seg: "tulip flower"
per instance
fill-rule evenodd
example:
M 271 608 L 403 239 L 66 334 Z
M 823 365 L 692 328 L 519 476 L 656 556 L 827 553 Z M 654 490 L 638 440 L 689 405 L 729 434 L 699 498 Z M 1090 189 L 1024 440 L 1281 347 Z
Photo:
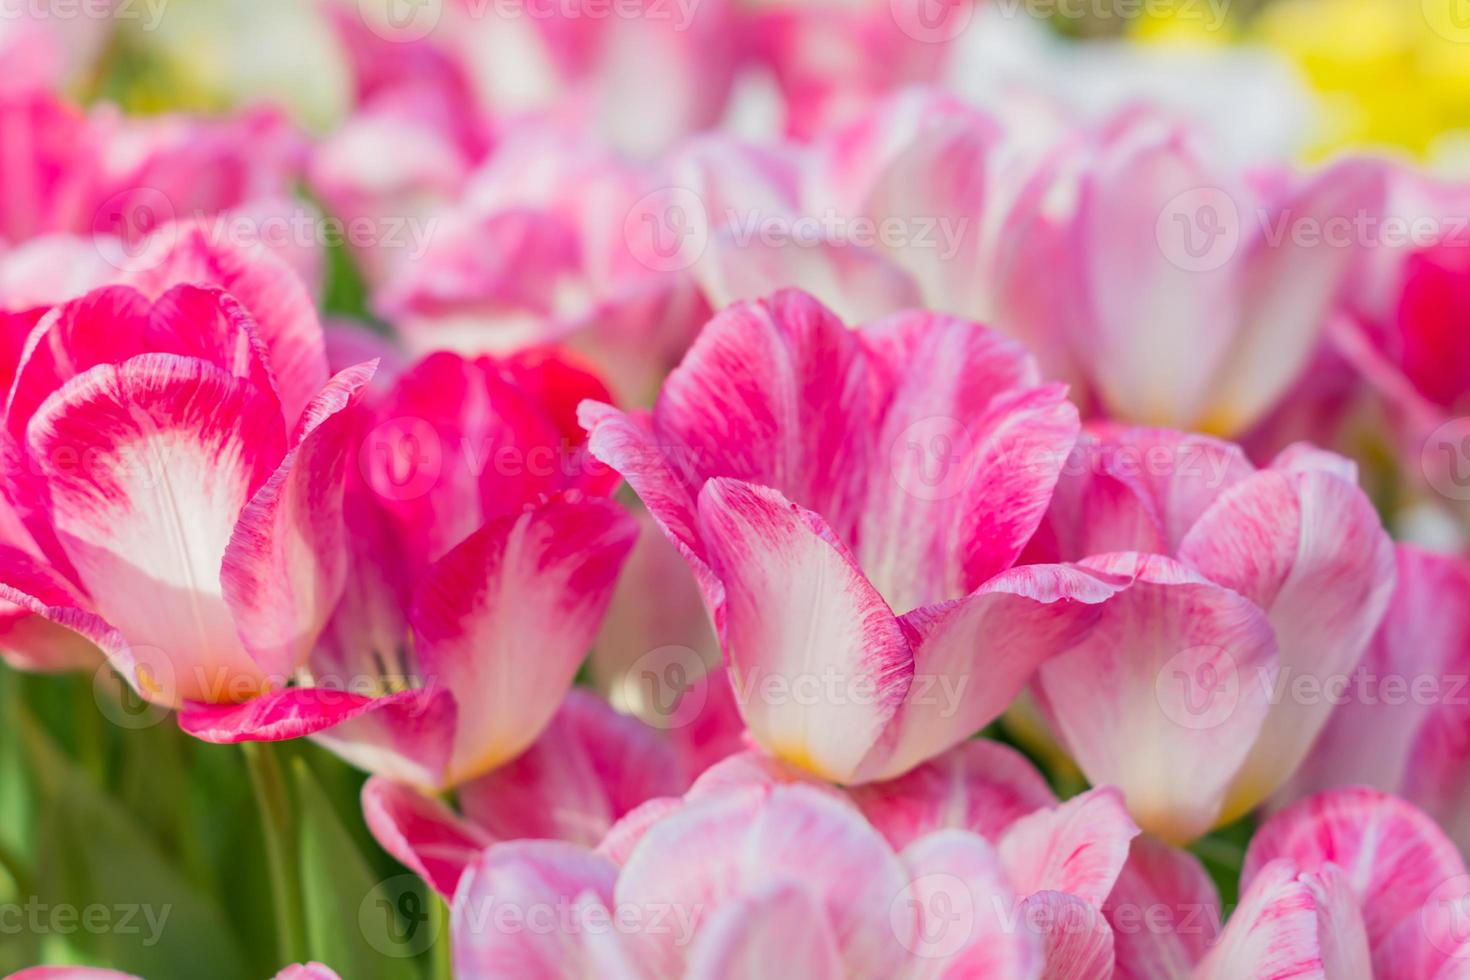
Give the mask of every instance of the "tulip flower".
M 183 729 L 207 741 L 232 742 L 311 737 L 360 767 L 427 790 L 462 785 L 514 759 L 531 745 L 551 720 L 593 639 L 636 531 L 635 521 L 604 495 L 613 483 L 607 470 L 587 459 L 571 413 L 583 396 L 607 397 L 599 380 L 556 356 L 530 351 L 511 359 L 469 361 L 447 353 L 431 356 L 406 371 L 367 412 L 347 501 L 351 572 L 321 640 L 297 673 L 296 684 L 244 705 L 192 705 L 179 717 Z
M 1080 643 L 1041 666 L 1035 687 L 1056 732 L 1090 781 L 1121 788 L 1139 825 L 1173 842 L 1188 841 L 1249 811 L 1282 784 L 1304 757 L 1332 713 L 1331 684 L 1352 674 L 1385 611 L 1395 580 L 1391 545 L 1348 460 L 1305 446 L 1292 447 L 1265 469 L 1255 470 L 1237 447 L 1213 439 L 1161 430 L 1106 428 L 1084 436 L 1058 485 L 1053 506 L 1032 547 L 1037 560 L 1075 560 L 1084 568 L 1126 577 L 1129 583 L 1104 606 L 1094 627 Z
M 789 973 L 805 977 L 1038 976 L 1043 963 L 1042 940 L 1051 923 L 1067 942 L 1086 935 L 1049 907 L 1061 893 L 1043 890 L 1027 901 L 1020 898 L 1004 856 L 977 834 L 951 830 L 927 834 L 898 852 L 849 804 L 814 786 L 728 788 L 669 808 L 646 824 L 628 852 L 617 857 L 559 842 L 518 842 L 491 846 L 467 870 L 454 901 L 452 925 L 457 974 L 464 977 L 539 970 L 553 976 L 697 977 Z M 1038 828 L 1032 857 L 1085 840 L 1087 826 L 1076 826 L 1077 840 L 1066 841 L 1056 827 Z M 1055 975 L 1082 978 L 1108 966 L 1107 957 L 1071 959 Z M 1019 880 L 1048 889 L 1068 877 L 1068 869 L 1058 866 Z M 538 923 L 536 928 L 504 929 L 509 915 Z
M 136 976 L 106 969 L 86 967 L 65 967 L 41 966 L 26 969 L 11 975 L 10 980 L 143 980 Z M 337 974 L 323 964 L 313 962 L 305 964 L 292 964 L 276 974 L 274 980 L 340 980 Z
M 1470 841 L 1470 820 L 1459 788 L 1467 770 L 1461 735 L 1470 716 L 1466 689 L 1470 676 L 1470 565 L 1460 557 L 1435 554 L 1403 544 L 1397 546 L 1398 583 L 1387 611 L 1357 670 L 1328 692 L 1336 707 L 1306 761 L 1280 793 L 1284 801 L 1340 785 L 1361 784 L 1399 795 L 1429 813 L 1461 846 Z
M 592 402 L 581 408 L 592 454 L 623 474 L 688 562 L 714 619 L 742 715 L 754 739 L 771 753 L 836 782 L 854 782 L 895 776 L 973 734 L 999 714 L 1040 662 L 1070 644 L 1114 587 L 1110 578 L 1063 567 L 1010 568 L 1040 520 L 1077 431 L 1076 413 L 1059 386 L 1040 386 L 1035 365 L 1019 347 L 972 323 L 917 312 L 851 331 L 812 298 L 793 290 L 756 303 L 738 304 L 714 318 L 665 385 L 652 414 L 629 414 Z

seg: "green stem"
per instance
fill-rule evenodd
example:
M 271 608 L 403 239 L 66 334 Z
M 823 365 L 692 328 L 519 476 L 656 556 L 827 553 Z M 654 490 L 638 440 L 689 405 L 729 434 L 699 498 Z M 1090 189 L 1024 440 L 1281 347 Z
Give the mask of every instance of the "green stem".
M 277 754 L 267 746 L 247 742 L 242 745 L 260 813 L 266 846 L 275 915 L 279 955 L 282 966 L 305 961 L 305 933 L 296 831 L 292 817 L 290 800 Z
M 434 980 L 452 980 L 453 976 L 451 953 L 449 909 L 444 899 L 431 888 L 427 888 L 427 895 L 430 905 L 430 927 L 435 938 L 430 950 L 430 977 Z

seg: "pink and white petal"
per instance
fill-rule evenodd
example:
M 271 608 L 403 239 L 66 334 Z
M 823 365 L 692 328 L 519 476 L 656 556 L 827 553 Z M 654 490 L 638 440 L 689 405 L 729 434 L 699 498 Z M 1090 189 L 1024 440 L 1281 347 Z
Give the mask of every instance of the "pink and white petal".
M 999 856 L 1017 893 L 1023 895 L 1046 891 L 1065 893 L 1100 909 L 1128 859 L 1130 842 L 1140 833 L 1129 817 L 1119 791 L 1107 787 L 1091 790 L 1053 808 L 1043 809 L 1020 818 L 1005 831 L 998 844 Z
M 620 866 L 626 862 L 642 838 L 653 825 L 665 817 L 682 809 L 685 805 L 684 798 L 664 797 L 650 800 L 631 811 L 612 826 L 596 849 L 598 853 L 607 857 Z
M 1295 686 L 1310 676 L 1326 690 L 1335 679 L 1351 676 L 1380 622 L 1392 596 L 1395 571 L 1393 548 L 1370 501 L 1358 488 L 1323 470 L 1288 474 L 1265 470 L 1231 488 L 1206 512 L 1180 545 L 1180 558 L 1210 579 L 1247 597 L 1267 612 L 1280 651 L 1281 674 Z M 1232 785 L 1225 811 L 1226 820 L 1245 813 L 1278 788 L 1303 759 L 1335 706 L 1331 697 L 1289 697 L 1273 705 L 1256 742 Z
M 601 841 L 616 821 L 651 798 L 677 796 L 687 784 L 672 746 L 657 731 L 635 718 L 621 714 L 594 694 L 573 688 L 539 738 L 517 758 L 459 787 L 459 805 L 466 818 L 498 840 L 545 838 L 566 840 L 593 848 Z
M 1304 371 L 1321 340 L 1326 320 L 1367 242 L 1334 241 L 1330 230 L 1383 207 L 1382 167 L 1376 162 L 1347 161 L 1323 172 L 1271 213 L 1264 215 L 1259 237 L 1250 244 L 1241 273 L 1240 288 L 1244 290 L 1240 326 L 1213 382 L 1204 428 L 1223 433 L 1241 433 L 1265 414 Z M 1311 227 L 1327 231 L 1314 241 L 1303 241 L 1292 230 Z M 1284 232 L 1286 241 L 1271 240 Z
M 185 703 L 177 716 L 182 731 L 206 741 L 225 745 L 248 741 L 277 741 L 309 736 L 361 769 L 426 788 L 440 785 L 450 755 L 456 715 L 455 701 L 443 688 L 413 689 L 374 697 L 336 688 L 287 688 L 240 704 Z
M 1078 431 L 1076 412 L 1060 387 L 1032 388 L 1038 376 L 1034 363 L 1018 345 L 974 323 L 925 313 L 899 315 L 864 331 L 888 393 L 857 537 L 859 560 L 896 609 L 908 610 L 963 595 L 1013 564 L 1040 521 Z
M 1039 930 L 1029 928 L 1024 906 L 1016 895 L 992 847 L 976 834 L 950 829 L 923 836 L 899 853 L 909 880 L 888 906 L 890 932 L 911 955 L 905 977 L 914 980 L 934 978 L 977 977 L 1018 980 L 1038 977 L 1042 966 L 1044 942 Z
M 267 679 L 241 643 L 220 583 L 220 565 L 238 514 L 284 455 L 284 434 L 274 397 L 204 361 L 150 353 L 116 365 L 99 365 L 72 379 L 44 402 L 28 424 L 29 453 L 49 483 L 51 521 L 97 612 L 115 626 L 135 649 L 150 647 L 172 666 L 174 702 L 240 700 L 257 694 Z
M 143 980 L 137 976 L 107 969 L 87 967 L 61 966 L 38 966 L 25 969 L 10 975 L 6 980 Z
M 1208 831 L 1217 822 L 1227 787 L 1251 747 L 1267 713 L 1278 657 L 1273 634 L 1263 613 L 1244 597 L 1199 578 L 1179 564 L 1165 557 L 1124 554 L 1091 559 L 1083 565 L 1100 571 L 1132 576 L 1132 582 L 1108 601 L 1091 631 L 1078 645 L 1040 665 L 1038 684 L 1054 728 L 1093 785 L 1114 785 L 1122 791 L 1132 815 L 1142 828 L 1174 842 L 1186 842 Z
M 473 824 L 457 815 L 442 802 L 411 787 L 376 775 L 364 784 L 361 795 L 362 810 L 367 827 L 384 850 L 417 874 L 446 899 L 452 899 L 464 871 L 493 840 Z
M 761 745 L 777 756 L 836 782 L 849 781 L 896 711 L 908 689 L 914 665 L 910 646 L 898 621 L 823 518 L 792 503 L 776 490 L 723 478 L 708 481 L 699 497 L 698 523 L 713 570 L 725 587 L 722 639 L 737 700 L 748 728 Z
M 1043 950 L 1044 966 L 1040 980 L 1111 980 L 1115 969 L 1115 939 L 1112 928 L 1100 909 L 1076 896 L 1059 891 L 1047 890 L 1030 895 L 1022 902 L 1019 909 L 1025 928 L 1038 934 Z
M 328 380 L 324 338 L 311 296 L 292 268 L 262 247 L 246 250 L 219 240 L 203 222 L 181 224 L 160 229 L 149 242 L 150 253 L 138 263 L 130 284 L 156 298 L 177 282 L 191 282 L 217 286 L 241 302 L 255 322 L 279 387 L 283 411 L 288 424 L 294 424 L 309 402 Z
M 597 954 L 589 948 L 590 932 L 581 921 L 569 923 L 570 928 L 531 928 L 533 911 L 571 908 L 582 913 L 598 905 L 608 915 L 617 869 L 608 859 L 565 842 L 525 841 L 495 845 L 484 851 L 463 874 L 452 905 L 451 926 L 455 970 L 465 976 L 511 976 L 537 980 L 575 980 L 598 973 Z M 505 928 L 506 915 L 519 915 L 520 928 Z
M 589 649 L 611 597 L 616 577 L 637 533 L 637 523 L 615 503 L 569 493 L 521 513 L 491 521 L 435 563 L 415 593 L 411 618 L 419 670 L 426 682 L 445 686 L 476 710 L 461 714 L 449 779 L 452 784 L 464 783 L 506 762 L 527 748 L 549 723 Z M 535 662 L 527 661 L 525 651 L 536 650 Z
M 145 351 L 151 308 L 147 299 L 133 289 L 111 285 L 88 293 L 48 312 L 26 338 L 6 404 L 6 428 L 14 437 L 23 442 L 27 424 L 45 399 L 73 377 L 100 364 L 120 362 Z
M 707 324 L 681 364 L 666 380 L 654 412 L 654 431 L 690 452 L 684 463 L 691 478 L 730 477 L 775 488 L 792 501 L 821 515 L 843 541 L 848 539 L 861 511 L 867 451 L 864 432 L 873 415 L 867 359 L 860 339 L 814 299 L 793 289 L 754 303 L 740 303 L 721 312 Z
M 117 269 L 105 258 L 112 245 L 99 245 L 102 237 L 58 232 L 10 245 L 0 256 L 0 308 L 18 310 L 59 305 L 117 280 Z
M 1107 471 L 1108 459 L 1115 450 L 1084 431 L 1063 468 L 1044 518 L 1028 545 L 1020 562 L 1044 563 L 1082 560 L 1090 555 L 1124 551 L 1166 554 L 1165 529 L 1155 501 L 1144 489 Z
M 1446 888 L 1462 886 L 1456 897 L 1470 891 L 1464 862 L 1453 844 L 1426 814 L 1404 801 L 1371 788 L 1355 787 L 1331 791 L 1303 800 L 1273 815 L 1257 832 L 1248 849 L 1242 875 L 1243 886 L 1249 886 L 1270 863 L 1285 858 L 1306 872 L 1316 872 L 1329 863 L 1341 868 L 1363 914 L 1369 946 L 1377 953 L 1385 938 L 1403 922 L 1417 915 L 1433 895 L 1443 896 Z
M 916 610 L 900 620 L 913 648 L 913 679 L 902 703 L 878 743 L 864 760 L 858 777 L 863 780 L 892 778 L 965 740 L 1001 715 L 1043 662 L 1075 645 L 1101 614 L 1101 608 L 1125 581 L 1072 567 L 1035 565 L 1017 568 L 1001 574 L 964 599 Z
M 1267 468 L 1281 472 L 1294 473 L 1318 470 L 1329 473 L 1350 484 L 1359 485 L 1359 466 L 1354 460 L 1308 442 L 1296 442 L 1286 446 L 1274 457 Z
M 323 964 L 314 962 L 303 964 L 294 964 L 287 967 L 275 976 L 274 980 L 341 980 L 338 974 Z
M 995 843 L 1018 818 L 1058 803 L 1042 775 L 1022 753 L 1001 743 L 982 738 L 967 741 L 893 780 L 863 784 L 849 790 L 854 803 L 895 849 L 902 849 L 923 836 L 944 829 L 956 829 L 978 834 Z
M 1328 978 L 1347 980 L 1374 980 L 1375 976 L 1362 913 L 1344 871 L 1335 865 L 1329 864 L 1323 866 L 1316 874 L 1303 876 L 1303 880 L 1312 891 L 1317 902 L 1319 939 L 1321 943 L 1324 973 Z
M 271 476 L 243 508 L 224 552 L 220 574 L 224 595 L 247 651 L 268 675 L 288 676 L 305 663 L 342 594 L 350 568 L 343 509 L 344 484 L 355 418 L 352 408 L 360 402 L 375 365 L 350 367 L 333 378 L 302 411 L 300 439 Z
M 1129 856 L 1103 909 L 1113 929 L 1116 958 L 1115 980 L 1186 980 L 1220 933 L 1222 915 L 1218 893 L 1209 873 L 1192 853 L 1167 845 L 1150 835 L 1141 835 L 1132 841 Z
M 1241 307 L 1238 262 L 1191 261 L 1190 247 L 1197 249 L 1194 224 L 1166 224 L 1166 218 L 1191 219 L 1210 205 L 1221 234 L 1240 233 L 1241 217 L 1251 213 L 1248 194 L 1211 173 L 1205 148 L 1195 145 L 1189 134 L 1140 116 L 1140 124 L 1118 128 L 1083 178 L 1074 247 L 1092 258 L 1084 266 L 1084 315 L 1078 320 L 1074 340 L 1112 417 L 1145 424 L 1191 427 L 1206 410 L 1209 386 L 1233 344 Z M 1201 199 L 1194 208 L 1187 208 L 1191 191 Z
M 771 756 L 757 749 L 748 749 L 726 758 L 708 768 L 697 777 L 683 798 L 691 802 L 704 797 L 726 793 L 733 789 L 756 787 L 767 788 L 789 784 L 799 784 L 829 791 L 842 798 L 842 791 L 804 769 Z
M 691 952 L 685 980 L 758 980 L 777 975 L 798 976 L 815 980 L 841 980 L 844 976 L 840 956 L 824 911 L 797 881 L 778 881 L 724 904 L 710 916 Z
M 800 785 L 771 788 L 739 790 L 695 801 L 650 826 L 629 857 L 615 887 L 618 904 L 645 908 L 671 904 L 699 918 L 733 898 L 779 882 L 797 883 L 816 899 L 832 929 L 846 977 L 891 977 L 900 967 L 904 956 L 890 929 L 890 905 L 910 881 L 894 853 L 853 807 L 821 791 Z M 643 949 L 654 969 L 676 969 L 688 954 L 671 935 L 645 935 Z
M 1248 977 L 1258 980 L 1337 980 L 1326 972 L 1319 929 L 1319 906 L 1314 889 L 1290 860 L 1277 860 L 1263 866 L 1246 888 L 1240 902 L 1221 935 L 1193 974 L 1193 980 L 1237 980 Z
M 57 672 L 95 667 L 101 663 L 102 655 L 91 639 L 33 610 L 38 608 L 83 610 L 87 601 L 78 594 L 74 585 L 45 562 L 28 552 L 0 543 L 0 594 L 9 591 L 23 595 L 27 600 L 20 604 L 0 598 L 0 657 L 14 669 L 37 672 Z
M 234 298 L 217 288 L 181 284 L 169 289 L 154 301 L 145 338 L 148 350 L 204 360 L 238 377 L 251 381 L 262 391 L 279 395 L 276 379 L 269 363 L 269 355 L 259 335 L 257 325 L 247 310 Z

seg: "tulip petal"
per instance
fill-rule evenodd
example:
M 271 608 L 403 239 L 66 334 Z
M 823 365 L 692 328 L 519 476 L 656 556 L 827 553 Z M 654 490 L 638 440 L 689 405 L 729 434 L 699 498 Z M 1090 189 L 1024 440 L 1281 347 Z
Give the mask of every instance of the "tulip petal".
M 1319 928 L 1319 910 L 1314 890 L 1290 861 L 1278 860 L 1263 866 L 1248 886 L 1219 939 L 1193 974 L 1194 980 L 1236 980 L 1247 977 L 1263 980 L 1337 980 L 1325 971 Z
M 174 668 L 172 689 L 181 700 L 240 700 L 254 694 L 265 677 L 243 646 L 221 589 L 220 563 L 240 511 L 284 454 L 284 434 L 274 398 L 204 361 L 150 353 L 116 365 L 100 365 L 72 379 L 40 406 L 28 427 L 28 450 L 49 483 L 51 521 L 96 610 L 136 646 L 155 647 Z
M 902 849 L 919 838 L 941 829 L 957 829 L 976 833 L 996 843 L 1006 828 L 1025 815 L 1058 802 L 1041 774 L 1023 755 L 1006 745 L 983 738 L 967 741 L 890 781 L 864 784 L 853 788 L 850 795 L 869 820 L 896 849 Z
M 1045 964 L 1040 980 L 1109 980 L 1114 974 L 1115 959 L 1113 930 L 1099 908 L 1073 895 L 1057 891 L 1041 891 L 1026 898 L 1019 909 L 1029 928 L 1040 932 Z
M 779 974 L 819 980 L 842 980 L 844 974 L 833 934 L 814 898 L 796 882 L 776 882 L 721 906 L 708 920 L 692 952 L 685 980 L 759 980 Z
M 1115 980 L 1186 980 L 1218 936 L 1222 915 L 1216 886 L 1197 857 L 1144 834 L 1132 840 L 1129 856 L 1103 909 L 1113 929 L 1116 957 Z
M 86 604 L 73 585 L 48 564 L 29 553 L 0 543 L 0 658 L 18 670 L 42 672 L 64 671 L 97 666 L 100 662 L 100 652 L 88 638 L 34 610 L 38 608 L 53 610 L 55 616 L 62 610 L 74 610 L 79 617 Z M 9 591 L 25 597 L 22 603 L 6 601 L 3 597 Z
M 699 497 L 699 526 L 713 569 L 725 586 L 724 645 L 741 713 L 753 735 L 772 753 L 835 781 L 849 780 L 898 707 L 911 677 L 914 661 L 900 624 L 822 518 L 791 503 L 778 491 L 724 478 L 708 481 Z
M 562 495 L 524 513 L 497 519 L 473 534 L 432 566 L 415 594 L 411 616 L 420 676 L 427 682 L 448 687 L 462 703 L 475 705 L 474 712 L 461 712 L 449 779 L 463 783 L 516 756 L 533 742 L 552 717 L 587 652 L 610 599 L 617 574 L 636 537 L 637 523 L 617 505 L 604 499 Z M 536 651 L 534 663 L 526 659 L 526 650 Z
M 1106 578 L 1068 566 L 1025 566 L 999 575 L 967 598 L 910 612 L 901 621 L 914 647 L 914 676 L 902 703 L 879 742 L 864 761 L 860 779 L 891 778 L 961 742 L 1000 716 L 1043 662 L 1074 645 L 1099 616 L 1101 607 L 1119 587 Z
M 859 436 L 872 416 L 867 362 L 860 339 L 815 300 L 793 289 L 756 303 L 741 303 L 724 310 L 708 323 L 680 365 L 666 380 L 654 412 L 654 430 L 689 451 L 688 462 L 702 477 L 729 477 L 771 487 L 792 501 L 823 516 L 841 540 L 849 540 L 861 509 L 866 448 Z
M 635 718 L 618 713 L 603 700 L 583 690 L 572 689 L 550 723 L 529 749 L 508 763 L 458 788 L 460 805 L 467 818 L 499 840 L 538 838 L 562 839 L 592 847 L 598 844 L 616 821 L 649 799 L 678 795 L 686 784 L 672 746 L 655 730 Z
M 997 849 L 1012 884 L 1021 896 L 1050 890 L 1072 896 L 1100 909 L 1115 883 L 1129 853 L 1129 845 L 1139 830 L 1129 817 L 1117 790 L 1107 787 L 1086 792 L 1054 808 L 1046 808 L 1019 818 L 1002 836 Z
M 1265 470 L 1229 489 L 1205 514 L 1180 544 L 1180 557 L 1210 579 L 1250 599 L 1267 612 L 1281 655 L 1281 678 L 1297 686 L 1303 677 L 1315 678 L 1325 693 L 1335 678 L 1347 678 L 1359 662 L 1391 599 L 1395 571 L 1392 546 L 1371 503 L 1358 488 L 1321 469 L 1289 474 Z M 1313 698 L 1288 697 L 1273 706 L 1248 757 L 1231 788 L 1224 819 L 1235 819 L 1276 789 L 1300 763 L 1336 705 L 1323 693 Z
M 223 556 L 221 574 L 223 592 L 247 650 L 266 673 L 287 676 L 305 662 L 343 590 L 348 573 L 348 556 L 343 519 L 343 488 L 353 420 L 350 409 L 360 400 L 374 366 L 360 365 L 337 374 L 303 411 L 301 439 L 241 512 Z
M 464 871 L 491 842 L 490 836 L 457 815 L 441 802 L 401 783 L 375 775 L 364 784 L 361 796 L 364 819 L 372 835 L 386 851 L 421 877 L 443 897 L 452 899 Z
M 1272 863 L 1285 858 L 1307 872 L 1316 872 L 1329 862 L 1343 870 L 1362 914 L 1370 947 L 1377 952 L 1386 937 L 1401 923 L 1416 916 L 1437 889 L 1466 875 L 1465 866 L 1456 848 L 1427 816 L 1406 802 L 1375 790 L 1359 787 L 1331 791 L 1303 800 L 1277 813 L 1260 828 L 1250 843 L 1242 873 L 1242 885 L 1248 887 Z M 1388 969 L 1387 963 L 1377 962 L 1379 969 Z
M 1278 656 L 1270 627 L 1260 609 L 1236 593 L 1206 581 L 1166 557 L 1123 554 L 1091 560 L 1084 565 L 1101 571 L 1132 575 L 1132 583 L 1106 602 L 1094 628 L 1076 647 L 1043 663 L 1037 676 L 1053 725 L 1093 784 L 1118 786 L 1139 826 L 1175 842 L 1189 841 L 1210 829 L 1217 819 L 1229 781 L 1248 752 L 1265 717 Z
M 138 263 L 140 271 L 132 277 L 132 285 L 155 298 L 178 282 L 201 283 L 219 287 L 242 304 L 256 324 L 279 388 L 284 418 L 293 425 L 328 379 L 324 337 L 311 296 L 290 266 L 264 248 L 240 249 L 215 239 L 203 222 L 178 225 L 163 229 L 153 238 L 155 252 Z

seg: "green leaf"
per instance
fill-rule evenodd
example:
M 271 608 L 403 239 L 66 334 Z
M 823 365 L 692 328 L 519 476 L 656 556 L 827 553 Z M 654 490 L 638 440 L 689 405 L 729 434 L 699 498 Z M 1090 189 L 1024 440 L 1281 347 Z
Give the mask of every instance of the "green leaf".
M 412 980 L 420 975 L 419 962 L 434 938 L 447 943 L 447 938 L 430 935 L 434 927 L 427 913 L 429 899 L 415 876 L 403 874 L 382 879 L 361 852 L 308 763 L 297 757 L 292 768 L 299 814 L 301 878 L 309 948 L 312 958 L 330 966 L 344 977 L 390 980 Z
M 243 951 L 216 902 L 196 890 L 135 818 L 74 764 L 22 705 L 13 716 L 25 751 L 26 765 L 37 800 L 36 855 L 34 914 L 47 957 L 84 960 L 142 976 L 207 976 L 224 980 L 248 979 Z

